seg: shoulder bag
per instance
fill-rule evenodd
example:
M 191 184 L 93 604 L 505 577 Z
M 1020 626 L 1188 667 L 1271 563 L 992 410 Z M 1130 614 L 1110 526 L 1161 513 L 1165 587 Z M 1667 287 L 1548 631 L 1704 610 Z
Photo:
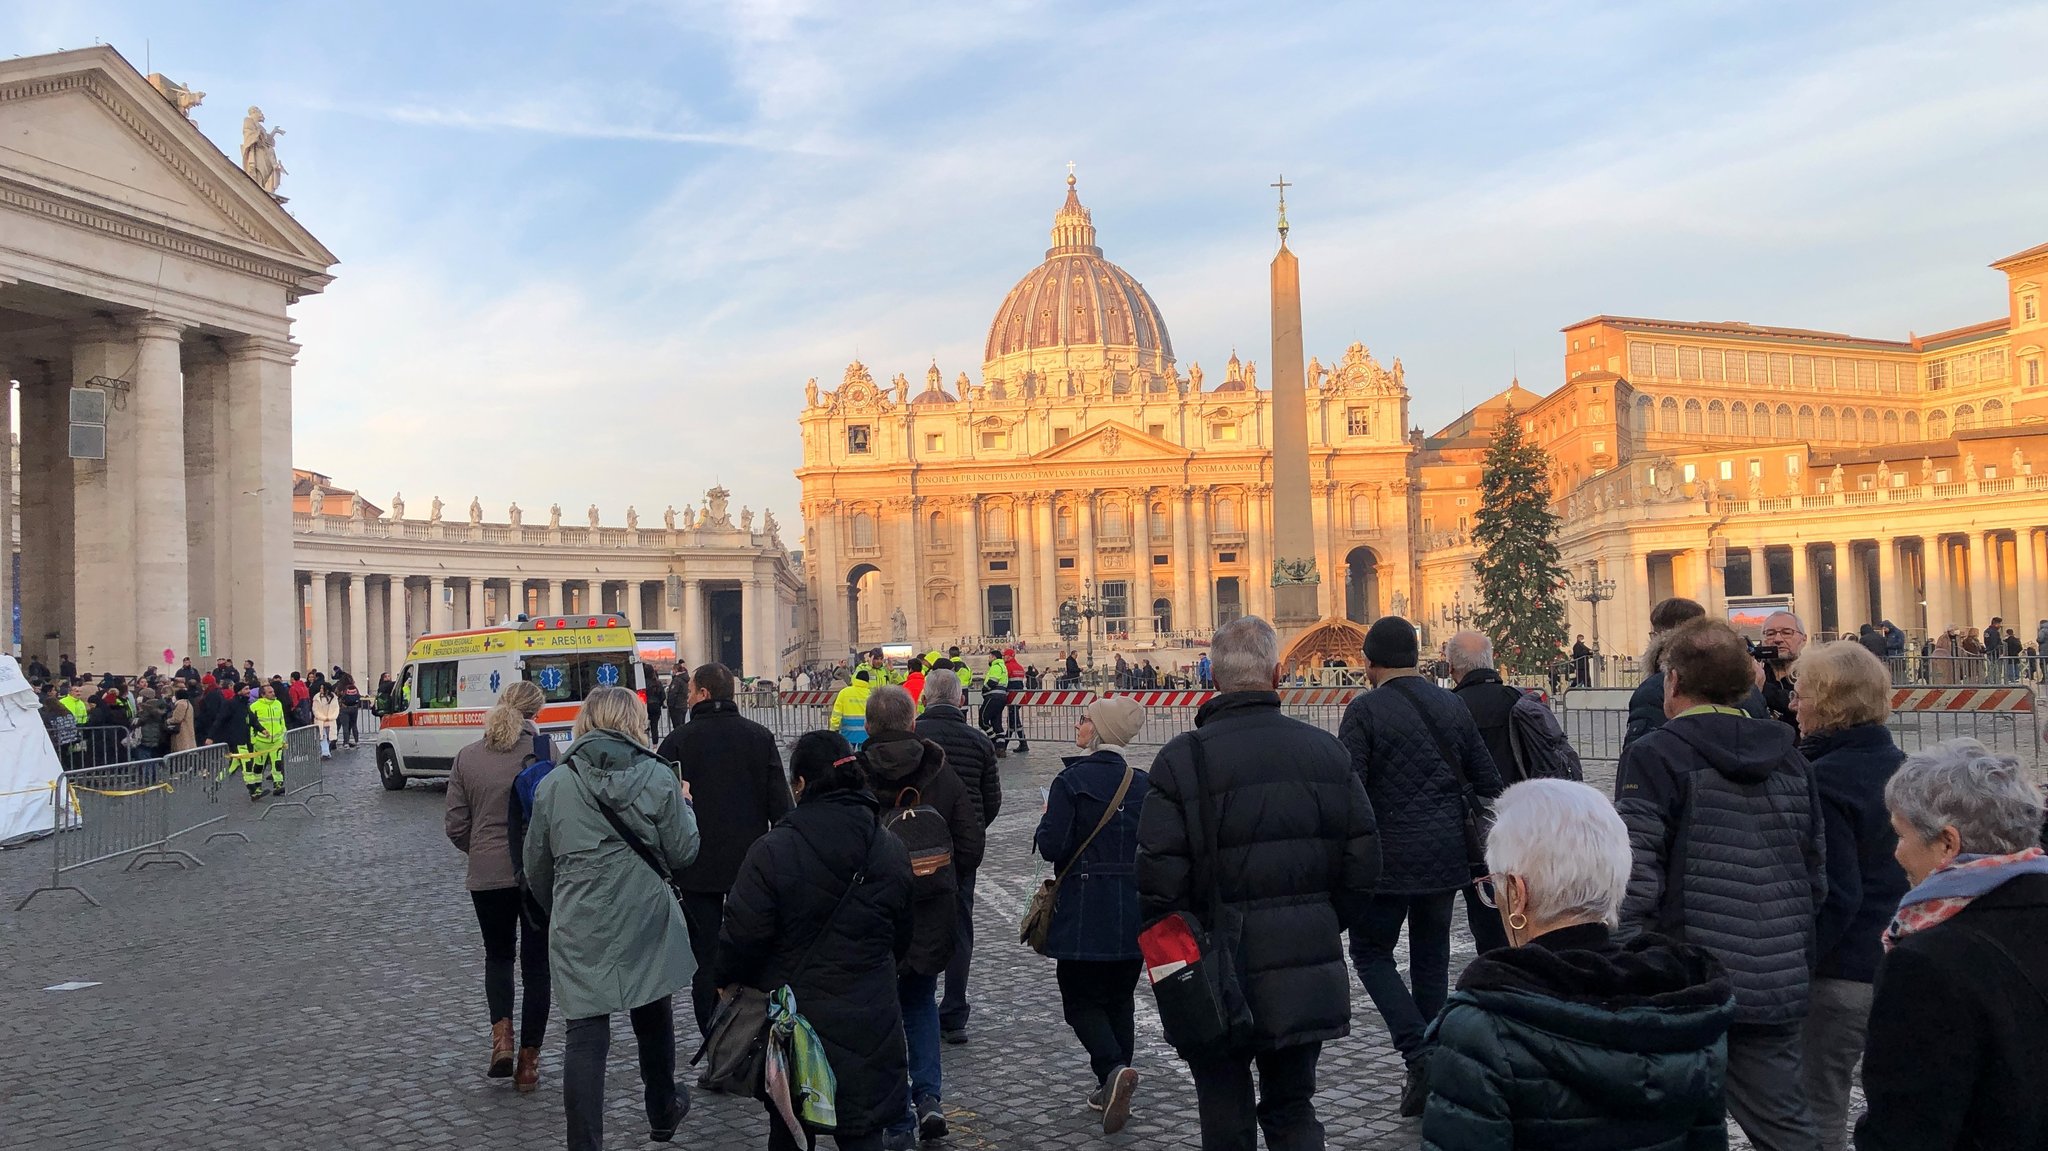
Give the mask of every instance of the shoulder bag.
M 771 993 L 742 984 L 734 987 L 721 1001 L 707 1027 L 705 1039 L 690 1061 L 691 1065 L 704 1064 L 699 1083 L 713 1091 L 752 1097 L 760 1092 L 774 1028 L 770 1010 Z M 853 893 L 865 883 L 868 865 L 872 860 L 879 829 L 870 831 L 862 863 L 783 985 L 787 987 L 806 970 L 810 959 Z
M 1019 926 L 1019 940 L 1041 955 L 1045 954 L 1059 890 L 1065 877 L 1072 872 L 1094 840 L 1118 814 L 1134 779 L 1135 769 L 1127 763 L 1119 786 L 1098 822 L 1071 857 L 1064 871 L 1057 871 L 1053 878 L 1044 880 L 1032 896 Z
M 1192 893 L 1205 891 L 1206 907 L 1203 919 L 1187 911 L 1176 911 L 1147 926 L 1138 939 L 1168 1043 L 1189 1062 L 1219 1057 L 1241 1049 L 1251 1036 L 1253 1018 L 1235 970 L 1236 933 L 1227 928 L 1221 902 L 1216 811 L 1207 783 L 1205 739 L 1196 731 L 1190 736 L 1196 794 L 1195 828 L 1189 834 Z
M 1453 773 L 1459 787 L 1462 813 L 1461 826 L 1469 871 L 1475 880 L 1489 872 L 1485 860 L 1485 845 L 1492 818 L 1486 805 L 1477 794 L 1465 772 L 1462 758 L 1411 695 L 1400 686 L 1407 677 L 1396 677 L 1385 684 L 1381 690 L 1391 690 L 1409 708 L 1435 741 L 1441 757 Z
M 589 787 L 577 766 L 577 762 L 572 757 L 566 764 L 577 777 L 584 782 L 592 803 L 622 841 L 658 875 L 680 908 L 684 893 L 677 887 L 671 874 L 661 860 Z

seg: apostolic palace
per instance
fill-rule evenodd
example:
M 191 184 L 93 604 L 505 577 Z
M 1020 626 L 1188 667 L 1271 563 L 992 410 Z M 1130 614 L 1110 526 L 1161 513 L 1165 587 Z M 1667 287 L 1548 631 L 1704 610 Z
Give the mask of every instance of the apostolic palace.
M 1355 345 L 1305 370 L 1311 486 L 1322 614 L 1359 621 L 1397 611 L 1442 634 L 1469 615 L 1477 600 L 1468 532 L 1479 503 L 1480 457 L 1509 411 L 1550 452 L 1563 555 L 1574 578 L 1571 626 L 1619 655 L 1639 650 L 1654 600 L 1687 593 L 1721 612 L 1732 597 L 1788 595 L 1816 635 L 1887 617 L 1912 633 L 2048 616 L 2038 580 L 2048 511 L 2048 323 L 2041 314 L 2048 244 L 1996 261 L 2006 292 L 1995 318 L 1950 332 L 1879 339 L 1792 328 L 1595 316 L 1565 328 L 1562 381 L 1544 396 L 1515 383 L 1431 435 L 1409 425 L 1405 370 Z M 920 387 L 899 372 L 884 384 L 856 360 L 831 391 L 809 382 L 801 415 L 806 577 L 819 657 L 886 640 L 1058 643 L 1062 603 L 1100 612 L 1102 635 L 1129 653 L 1196 639 L 1237 614 L 1271 612 L 1272 394 L 1235 355 L 1217 375 L 1177 362 L 1163 311 L 1135 277 L 1106 258 L 1071 175 L 1043 261 L 1010 288 L 991 321 L 979 381 L 927 368 Z

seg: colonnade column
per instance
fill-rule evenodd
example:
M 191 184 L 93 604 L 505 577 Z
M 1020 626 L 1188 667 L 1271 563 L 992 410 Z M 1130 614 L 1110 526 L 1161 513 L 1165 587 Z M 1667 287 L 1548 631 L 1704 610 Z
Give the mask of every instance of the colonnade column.
M 137 325 L 135 364 L 127 414 L 134 427 L 134 563 L 137 657 L 140 666 L 171 660 L 191 651 L 190 592 L 187 564 L 187 515 L 181 349 L 182 325 L 152 315 Z
M 484 582 L 482 578 L 473 576 L 468 580 L 467 591 L 467 621 L 466 626 L 470 629 L 476 629 L 485 626 L 486 619 L 484 599 Z
M 204 340 L 186 349 L 183 397 L 184 482 L 189 525 L 186 533 L 188 606 L 191 617 L 209 619 L 212 655 L 235 651 L 228 631 L 233 561 L 228 516 L 240 492 L 229 485 L 229 418 L 227 360 L 214 341 Z
M 1193 536 L 1190 542 L 1193 562 L 1191 577 L 1193 582 L 1195 619 L 1191 623 L 1199 636 L 1208 637 L 1216 627 L 1211 570 L 1214 549 L 1211 543 L 1209 489 L 1205 487 L 1196 487 L 1192 496 Z
M 1201 631 L 1197 620 L 1194 593 L 1193 553 L 1190 542 L 1191 533 L 1189 508 L 1195 488 L 1187 486 L 1171 488 L 1174 538 L 1174 618 L 1172 622 L 1177 630 Z
M 43 657 L 53 669 L 60 651 L 76 652 L 74 601 L 73 501 L 74 491 L 73 463 L 66 454 L 68 392 L 46 364 L 31 379 L 28 372 L 21 372 L 20 521 L 22 630 L 24 655 Z
M 57 526 L 61 537 L 70 539 L 74 551 L 73 582 L 69 597 L 77 630 L 72 652 L 80 669 L 129 671 L 136 652 L 136 592 L 128 542 L 134 525 L 133 417 L 130 413 L 109 411 L 104 460 L 64 460 L 60 466 L 73 477 L 73 519 Z M 73 385 L 86 388 L 94 377 L 125 378 L 134 367 L 135 349 L 108 324 L 95 321 L 72 347 Z M 259 661 L 260 668 L 273 669 L 289 666 L 282 661 Z M 285 579 L 292 579 L 287 555 Z
M 773 675 L 764 654 L 767 644 L 763 637 L 760 622 L 760 592 L 757 573 L 750 572 L 741 581 L 741 598 L 742 658 L 748 666 L 740 670 L 742 674 L 756 676 Z
M 1967 573 L 1970 602 L 1969 610 L 1957 622 L 1965 626 L 1982 629 L 1998 611 L 1998 599 L 1987 552 L 1985 532 L 1979 528 L 1973 528 L 1967 535 Z
M 435 576 L 429 578 L 426 629 L 428 633 L 434 633 L 452 630 L 452 603 L 444 608 L 443 602 L 446 597 L 447 584 L 445 577 Z
M 307 617 L 310 639 L 305 648 L 305 660 L 303 670 L 324 669 L 330 666 L 328 658 L 329 641 L 328 628 L 328 577 L 326 573 L 317 572 L 310 574 L 306 590 Z M 301 666 L 294 660 L 294 667 Z
M 352 676 L 363 677 L 369 669 L 368 638 L 367 597 L 365 593 L 366 577 L 358 572 L 347 577 L 346 594 L 346 612 L 348 619 L 348 638 L 346 659 L 344 667 Z
M 1017 548 L 1014 569 L 1017 579 L 1017 594 L 1013 603 L 1013 631 L 1018 638 L 1027 638 L 1034 634 L 1033 625 L 1040 618 L 1035 564 L 1033 511 L 1036 499 L 1027 495 L 1018 498 L 1013 507 L 1015 532 Z
M 705 615 L 701 580 L 693 578 L 684 578 L 682 592 L 683 608 L 682 612 L 683 624 L 679 638 L 679 651 L 685 664 L 693 669 L 706 662 Z
M 1925 630 L 1931 636 L 1937 636 L 1949 623 L 1950 598 L 1947 587 L 1946 540 L 1939 534 L 1921 537 L 1922 575 L 1924 590 Z
M 1806 542 L 1797 542 L 1792 545 L 1792 565 L 1794 594 L 1793 609 L 1810 635 L 1819 627 L 1819 603 L 1811 559 Z
M 405 582 L 407 578 L 401 575 L 391 575 L 387 584 L 387 607 L 388 645 L 385 669 L 396 675 L 402 667 L 408 653 L 408 614 Z
M 1870 606 L 1868 601 L 1867 580 L 1859 570 L 1858 551 L 1853 541 L 1843 540 L 1834 544 L 1835 560 L 1835 584 L 1837 608 L 1837 630 L 1845 635 L 1855 636 L 1863 623 L 1870 622 Z
M 1137 489 L 1126 503 L 1132 519 L 1130 526 L 1132 575 L 1130 615 L 1133 621 L 1129 630 L 1135 639 L 1150 639 L 1154 634 L 1152 606 L 1152 574 L 1150 524 L 1151 489 Z
M 2034 528 L 2023 526 L 2015 530 L 2016 560 L 2016 573 L 2019 619 L 2014 623 L 2021 635 L 2023 644 L 2032 641 L 2032 633 L 2041 619 L 2048 616 L 2048 611 L 2043 610 L 2040 585 L 2041 574 L 2038 551 L 2039 544 Z
M 1044 635 L 1056 634 L 1060 598 L 1058 593 L 1057 543 L 1054 533 L 1054 509 L 1057 493 L 1050 491 L 1032 502 L 1035 519 L 1036 553 L 1030 556 L 1020 556 L 1020 562 L 1039 564 L 1040 594 L 1041 598 L 1040 617 Z
M 228 393 L 229 492 L 234 505 L 227 511 L 232 577 L 228 610 L 234 619 L 230 633 L 238 655 L 256 659 L 259 666 L 281 667 L 295 646 L 296 626 L 290 617 L 293 603 L 292 522 L 292 410 L 291 377 L 295 346 L 287 341 L 248 336 L 229 346 Z
M 541 614 L 559 614 L 566 615 L 568 611 L 567 592 L 564 580 L 557 579 L 545 580 L 545 600 L 540 606 Z
M 1913 614 L 1908 607 L 1909 597 L 1903 594 L 1898 559 L 1898 540 L 1881 536 L 1877 541 L 1877 555 L 1879 594 L 1879 601 L 1871 613 L 1881 619 L 1890 619 L 1901 628 L 1913 626 Z

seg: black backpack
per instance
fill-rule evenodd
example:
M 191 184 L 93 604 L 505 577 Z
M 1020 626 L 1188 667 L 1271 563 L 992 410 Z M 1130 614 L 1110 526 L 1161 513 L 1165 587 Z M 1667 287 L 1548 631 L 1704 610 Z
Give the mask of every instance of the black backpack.
M 906 787 L 897 793 L 893 806 L 881 815 L 881 826 L 893 834 L 903 843 L 911 862 L 913 899 L 918 900 L 952 894 L 957 890 L 957 877 L 953 864 L 953 837 L 945 816 L 936 808 L 924 802 L 921 792 L 916 787 Z
M 1525 779 L 1550 778 L 1583 781 L 1583 770 L 1580 758 L 1548 706 L 1527 693 L 1521 693 L 1509 712 L 1508 734 L 1516 765 Z

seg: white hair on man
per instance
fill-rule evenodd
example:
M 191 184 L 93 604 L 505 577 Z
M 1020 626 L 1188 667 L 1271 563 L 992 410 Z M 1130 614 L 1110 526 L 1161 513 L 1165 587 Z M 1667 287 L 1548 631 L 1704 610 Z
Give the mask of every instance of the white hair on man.
M 1455 633 L 1446 644 L 1445 655 L 1453 680 L 1461 680 L 1472 671 L 1480 669 L 1491 669 L 1495 667 L 1492 642 L 1486 635 L 1471 629 Z
M 964 691 L 957 674 L 948 667 L 927 672 L 921 694 L 921 702 L 927 707 L 940 705 L 958 707 L 964 707 Z
M 885 732 L 907 732 L 915 729 L 915 705 L 905 689 L 897 685 L 886 685 L 874 689 L 867 699 L 865 710 L 867 729 L 870 735 Z
M 1528 917 L 1537 923 L 1599 922 L 1614 928 L 1630 872 L 1632 859 L 1627 828 L 1607 796 L 1583 783 L 1554 779 L 1520 781 L 1505 790 L 1495 803 L 1495 822 L 1485 845 L 1487 867 L 1497 877 L 1514 874 L 1523 880 L 1529 895 Z
M 1279 643 L 1277 634 L 1268 622 L 1258 617 L 1246 615 L 1227 623 L 1215 632 L 1211 644 L 1212 677 L 1219 691 L 1270 691 L 1275 687 L 1279 656 Z

